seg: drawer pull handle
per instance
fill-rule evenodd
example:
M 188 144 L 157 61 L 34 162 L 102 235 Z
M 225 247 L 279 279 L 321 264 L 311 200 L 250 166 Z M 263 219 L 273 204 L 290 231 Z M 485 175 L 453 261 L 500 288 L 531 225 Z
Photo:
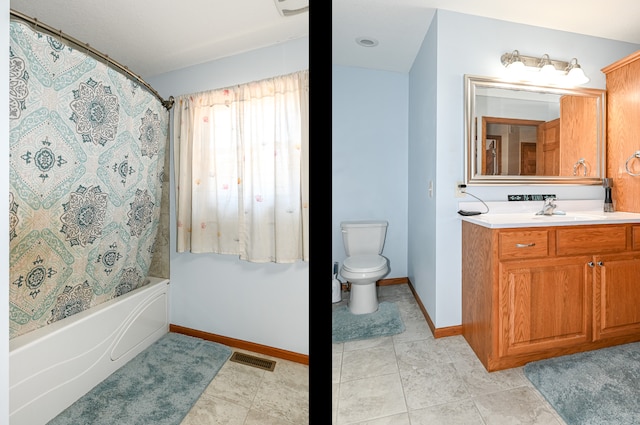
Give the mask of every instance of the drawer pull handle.
M 591 261 L 587 263 L 588 265 L 588 266 L 593 268 L 595 265 L 593 261 Z
M 535 246 L 535 243 L 531 243 L 527 244 L 518 243 L 514 245 L 518 248 L 524 248 L 531 247 Z

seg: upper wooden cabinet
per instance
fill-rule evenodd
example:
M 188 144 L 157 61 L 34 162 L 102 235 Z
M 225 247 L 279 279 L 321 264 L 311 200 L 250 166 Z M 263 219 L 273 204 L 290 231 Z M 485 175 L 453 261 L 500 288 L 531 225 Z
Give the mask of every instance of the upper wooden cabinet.
M 612 197 L 616 211 L 640 212 L 640 176 L 633 176 L 628 173 L 626 167 L 634 174 L 640 174 L 640 158 L 631 158 L 640 148 L 639 138 L 640 131 L 640 79 L 640 50 L 602 69 L 606 76 L 607 98 L 607 157 L 606 176 L 613 179 Z

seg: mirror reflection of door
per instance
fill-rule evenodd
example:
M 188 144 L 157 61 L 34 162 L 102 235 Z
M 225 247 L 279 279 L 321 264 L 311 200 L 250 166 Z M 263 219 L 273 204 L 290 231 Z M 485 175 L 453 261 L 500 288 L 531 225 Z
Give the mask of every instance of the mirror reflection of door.
M 555 176 L 560 174 L 560 119 L 556 119 L 544 123 L 539 126 L 539 144 L 542 148 L 538 150 L 537 160 L 540 165 L 538 168 L 538 175 L 549 176 Z
M 525 142 L 520 144 L 520 175 L 536 175 L 536 154 L 537 150 L 535 142 Z
M 483 147 L 482 151 L 484 152 L 483 169 L 483 175 L 500 175 L 502 170 L 501 164 L 502 152 L 502 137 L 498 136 L 488 135 L 483 142 Z
M 538 164 L 541 159 L 540 154 L 541 148 L 539 127 L 545 121 L 495 117 L 482 117 L 482 146 L 483 150 L 482 163 L 480 168 L 482 175 L 507 175 L 511 176 L 522 175 L 540 175 L 541 168 Z M 497 164 L 490 163 L 489 150 L 492 141 L 501 142 L 495 144 L 500 147 L 496 156 Z

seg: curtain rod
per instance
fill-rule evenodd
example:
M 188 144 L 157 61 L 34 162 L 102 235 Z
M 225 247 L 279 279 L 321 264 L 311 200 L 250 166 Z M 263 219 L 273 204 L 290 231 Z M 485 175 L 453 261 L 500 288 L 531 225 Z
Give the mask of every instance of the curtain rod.
M 83 43 L 71 36 L 61 31 L 63 30 L 57 30 L 37 20 L 37 18 L 32 18 L 10 8 L 10 16 L 25 21 L 32 25 L 34 30 L 42 29 L 54 37 L 59 37 L 69 42 L 86 51 L 99 59 L 111 65 L 140 83 L 159 99 L 163 106 L 168 110 L 172 109 L 174 102 L 174 97 L 170 96 L 168 100 L 163 99 L 156 90 L 155 90 L 139 76 L 134 73 L 124 66 L 92 47 L 87 43 Z

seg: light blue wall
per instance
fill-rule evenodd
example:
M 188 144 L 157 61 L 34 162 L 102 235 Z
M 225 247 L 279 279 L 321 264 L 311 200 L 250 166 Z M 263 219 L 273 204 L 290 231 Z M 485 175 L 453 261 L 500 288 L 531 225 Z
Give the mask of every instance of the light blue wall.
M 257 264 L 239 260 L 236 256 L 205 254 L 176 253 L 172 248 L 170 259 L 170 323 L 305 355 L 309 355 L 309 263 L 300 261 L 294 264 Z M 215 89 L 308 69 L 308 38 L 304 38 L 164 74 L 147 79 L 148 83 L 165 98 Z M 170 239 L 175 242 L 175 199 L 173 166 L 171 166 L 170 219 Z M 330 284 L 327 280 L 327 298 Z
M 314 163 L 315 173 L 331 172 L 332 180 L 332 259 L 341 265 L 346 256 L 339 223 L 346 220 L 387 220 L 388 225 L 383 254 L 389 259 L 390 273 L 384 278 L 407 277 L 407 162 L 408 74 L 339 66 L 332 66 L 332 159 L 331 170 L 323 164 Z
M 244 53 L 158 75 L 144 79 L 166 99 L 171 95 L 175 97 L 180 95 L 200 92 L 263 79 L 279 75 L 291 73 L 309 68 L 309 38 L 305 37 L 276 45 Z
M 436 251 L 439 247 L 435 243 L 437 235 L 436 207 L 442 195 L 437 187 L 438 153 L 439 147 L 437 143 L 438 120 L 437 109 L 437 32 L 438 22 L 434 19 L 427 32 L 418 58 L 414 63 L 410 77 L 409 116 L 416 119 L 409 119 L 409 162 L 407 171 L 409 184 L 408 228 L 410 232 L 408 243 L 408 276 L 413 285 L 420 288 L 420 299 L 431 316 L 436 310 L 437 294 L 435 285 L 427 285 L 428 282 L 435 282 L 437 269 L 436 258 Z M 433 185 L 433 193 L 429 195 L 429 184 Z
M 344 256 L 339 228 L 340 219 L 362 217 L 362 210 L 372 215 L 390 214 L 394 228 L 406 227 L 406 248 L 396 247 L 384 252 L 392 257 L 395 268 L 394 277 L 408 276 L 437 328 L 461 325 L 461 243 L 460 220 L 456 213 L 459 201 L 475 201 L 472 197 L 455 198 L 455 184 L 463 179 L 464 132 L 464 75 L 501 76 L 504 71 L 499 56 L 516 48 L 524 55 L 540 56 L 547 52 L 553 59 L 569 60 L 576 56 L 591 81 L 584 86 L 605 89 L 606 80 L 602 68 L 639 49 L 639 45 L 445 11 L 438 9 L 411 70 L 408 75 L 348 67 L 333 66 L 333 118 L 332 166 L 333 209 L 332 250 L 335 262 Z M 468 191 L 487 201 L 504 201 L 509 193 L 541 193 L 545 186 L 524 186 L 470 187 Z M 556 186 L 554 191 L 560 199 L 600 199 L 605 195 L 601 186 Z M 365 147 L 368 162 L 377 163 L 375 167 L 361 165 L 350 166 L 346 159 L 361 153 Z M 379 182 L 405 182 L 407 191 L 398 184 L 385 191 Z M 406 95 L 406 107 L 391 104 Z M 434 183 L 434 197 L 429 198 L 429 181 Z

